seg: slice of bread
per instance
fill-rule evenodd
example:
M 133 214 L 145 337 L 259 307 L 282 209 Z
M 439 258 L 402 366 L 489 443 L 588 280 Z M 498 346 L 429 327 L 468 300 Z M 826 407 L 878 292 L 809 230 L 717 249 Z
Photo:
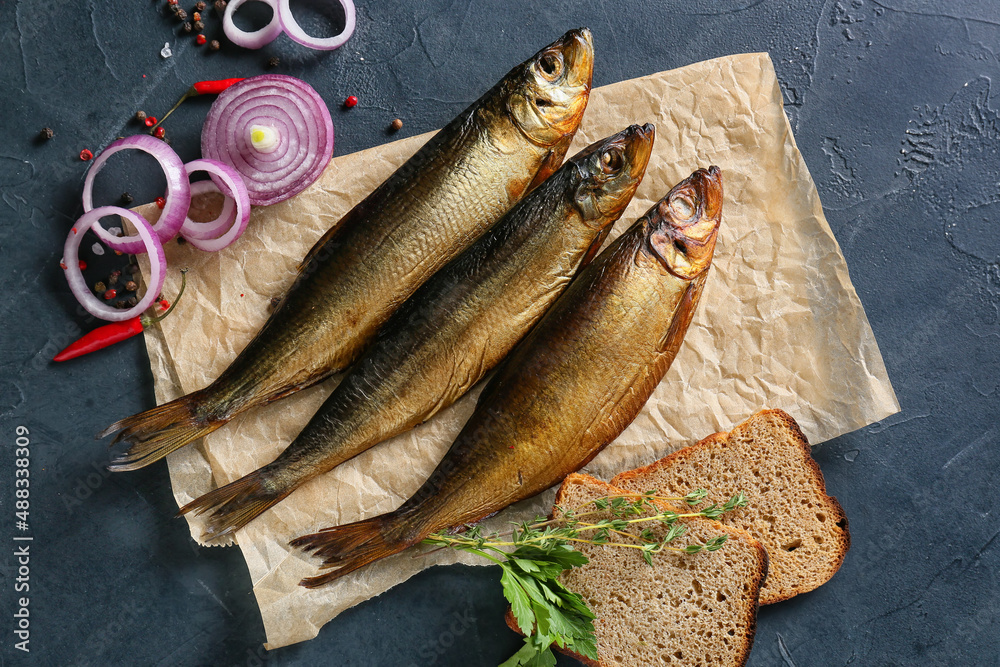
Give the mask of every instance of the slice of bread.
M 656 489 L 666 496 L 683 495 L 699 487 L 709 491 L 708 501 L 722 503 L 741 490 L 747 496 L 748 506 L 726 514 L 719 520 L 724 524 L 746 530 L 763 544 L 769 553 L 769 573 L 761 594 L 760 604 L 771 604 L 814 589 L 829 580 L 840 567 L 850 544 L 847 518 L 836 498 L 827 495 L 823 475 L 811 455 L 808 443 L 795 421 L 782 410 L 762 410 L 727 433 L 718 433 L 645 467 L 622 473 L 611 480 L 612 485 L 634 492 Z
M 563 574 L 562 581 L 570 590 L 579 593 L 597 617 L 595 621 L 599 661 L 576 657 L 591 667 L 677 667 L 683 666 L 724 667 L 744 665 L 749 655 L 755 632 L 759 590 L 767 574 L 767 554 L 758 542 L 746 533 L 703 518 L 682 519 L 688 531 L 674 542 L 679 546 L 704 542 L 723 533 L 729 538 L 719 551 L 688 554 L 665 551 L 653 556 L 653 566 L 646 564 L 639 550 L 607 545 L 575 544 L 591 561 Z M 628 493 L 589 476 L 574 473 L 566 479 L 557 494 L 553 517 L 558 518 L 565 509 L 579 508 L 592 499 Z M 651 521 L 628 529 L 637 534 L 645 527 L 661 538 L 667 529 Z M 586 518 L 589 522 L 612 517 L 610 509 Z M 508 612 L 508 626 L 517 626 Z M 611 541 L 628 541 L 625 536 Z M 595 511 L 593 504 L 584 511 Z

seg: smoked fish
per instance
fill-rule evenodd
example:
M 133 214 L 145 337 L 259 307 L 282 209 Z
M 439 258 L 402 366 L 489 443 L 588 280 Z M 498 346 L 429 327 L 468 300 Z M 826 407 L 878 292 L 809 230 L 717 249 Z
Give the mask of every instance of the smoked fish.
M 721 219 L 722 181 L 719 168 L 700 169 L 680 183 L 583 270 L 530 333 L 503 362 L 479 398 L 476 409 L 432 475 L 414 495 L 393 512 L 297 538 L 290 543 L 323 559 L 323 568 L 337 568 L 301 582 L 305 587 L 317 587 L 414 544 L 435 532 L 476 521 L 559 483 L 566 475 L 583 467 L 631 423 L 665 374 L 680 347 L 706 282 Z
M 473 242 L 534 187 L 560 166 L 590 97 L 593 59 L 592 37 L 586 28 L 569 32 L 514 69 L 493 88 L 440 131 L 371 194 L 351 210 L 313 246 L 301 264 L 298 275 L 260 331 L 224 372 L 207 387 L 109 426 L 98 438 L 120 431 L 113 442 L 130 445 L 108 466 L 115 471 L 138 469 L 211 432 L 249 408 L 272 402 L 315 384 L 348 367 L 393 311 L 433 274 Z
M 632 126 L 583 150 L 530 193 L 470 247 L 426 282 L 394 313 L 309 423 L 276 460 L 240 479 L 200 497 L 182 508 L 179 514 L 213 512 L 203 539 L 209 540 L 235 531 L 287 496 L 300 485 L 389 438 L 415 427 L 458 399 L 496 365 L 534 325 L 566 287 L 586 258 L 595 254 L 611 228 L 627 207 L 645 172 L 654 137 L 653 125 Z

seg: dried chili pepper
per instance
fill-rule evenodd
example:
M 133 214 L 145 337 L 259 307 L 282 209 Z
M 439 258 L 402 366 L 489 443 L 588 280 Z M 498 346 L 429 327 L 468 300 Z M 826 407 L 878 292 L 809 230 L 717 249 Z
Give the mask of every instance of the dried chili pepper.
M 121 322 L 114 322 L 97 328 L 89 332 L 57 354 L 53 360 L 57 362 L 69 360 L 109 346 L 141 333 L 146 327 L 161 320 L 172 312 L 186 289 L 186 268 L 182 272 L 182 283 L 177 297 L 171 307 L 159 316 L 148 315 L 144 314 Z

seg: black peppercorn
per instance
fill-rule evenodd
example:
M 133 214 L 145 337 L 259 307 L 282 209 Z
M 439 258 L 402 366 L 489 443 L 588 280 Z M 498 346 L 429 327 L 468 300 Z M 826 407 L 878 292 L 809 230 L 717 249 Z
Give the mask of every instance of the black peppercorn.
M 227 5 L 226 0 L 216 0 L 214 4 L 215 11 L 221 16 L 224 14 Z
M 134 199 L 128 192 L 125 192 L 121 195 L 120 200 L 122 204 L 127 205 L 133 203 Z
M 183 236 L 178 236 L 176 239 L 178 245 L 184 245 L 188 242 L 187 241 Z
M 199 0 L 199 1 L 195 3 L 194 8 L 195 10 L 200 12 L 205 10 L 206 6 L 205 2 L 203 2 Z
M 393 132 L 398 131 L 402 128 L 403 124 L 400 118 L 396 118 L 391 122 L 390 127 Z
M 184 21 L 186 20 L 188 16 L 186 11 L 182 9 L 178 9 L 175 13 L 176 16 L 179 20 Z
M 134 275 L 139 272 L 139 266 L 135 263 L 131 263 L 126 268 L 126 270 L 130 275 Z
M 125 283 L 125 289 L 128 291 L 132 291 L 132 292 L 136 291 L 138 287 L 137 283 L 131 280 L 130 280 Z
M 135 307 L 137 304 L 137 298 L 134 296 L 128 298 L 125 302 L 126 303 L 128 307 Z
M 122 273 L 118 270 L 114 270 L 110 275 L 107 283 L 111 286 L 117 285 L 119 279 Z
M 39 137 L 45 140 L 53 139 L 54 133 L 52 129 L 48 127 L 44 127 L 40 132 Z
M 213 40 L 209 43 L 209 47 L 211 51 L 217 51 L 219 50 L 221 46 L 219 41 L 217 40 Z
M 276 56 L 270 58 L 267 62 L 267 68 L 273 68 L 277 67 L 280 63 L 280 59 Z
M 193 27 L 191 22 L 186 22 L 183 24 L 183 28 L 184 32 L 188 33 L 192 32 L 193 28 Z
M 147 114 L 142 110 L 138 110 L 135 114 L 135 119 L 140 122 L 144 122 L 147 118 Z
M 196 20 L 193 25 L 195 31 L 199 33 L 203 32 L 205 28 L 204 22 L 200 21 L 201 20 Z
M 94 291 L 99 294 L 103 294 L 107 289 L 106 285 L 102 282 L 97 282 L 94 286 Z

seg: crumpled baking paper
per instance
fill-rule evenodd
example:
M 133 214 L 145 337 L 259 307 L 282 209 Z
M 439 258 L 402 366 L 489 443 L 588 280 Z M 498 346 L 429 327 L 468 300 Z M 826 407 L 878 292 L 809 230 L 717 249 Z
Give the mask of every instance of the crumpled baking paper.
M 654 122 L 657 136 L 646 176 L 615 232 L 620 232 L 694 169 L 715 164 L 722 168 L 725 193 L 722 225 L 712 271 L 698 312 L 675 363 L 633 424 L 586 469 L 602 478 L 656 459 L 716 431 L 727 430 L 761 407 L 781 408 L 794 416 L 812 443 L 821 442 L 889 416 L 900 410 L 872 332 L 783 111 L 778 83 L 768 54 L 747 54 L 721 58 L 595 89 L 571 153 L 632 123 Z M 188 291 L 176 313 L 145 333 L 158 402 L 165 402 L 209 384 L 231 362 L 267 318 L 271 300 L 291 285 L 297 264 L 322 234 L 428 139 L 425 134 L 336 158 L 315 185 L 288 201 L 253 211 L 247 232 L 235 246 L 214 254 L 171 243 L 166 251 L 172 269 L 190 267 Z M 299 579 L 317 573 L 316 561 L 286 546 L 294 537 L 395 509 L 427 478 L 472 410 L 479 387 L 429 422 L 372 449 L 306 485 L 237 534 L 263 618 L 268 649 L 310 639 L 337 613 L 383 592 L 433 564 L 485 561 L 446 550 L 419 556 L 419 548 L 385 559 L 315 591 L 298 586 Z M 167 458 L 175 499 L 181 504 L 266 464 L 287 446 L 335 386 L 336 379 L 245 415 Z M 491 527 L 549 512 L 552 490 L 489 519 Z M 163 294 L 176 295 L 180 272 L 171 270 Z M 198 541 L 205 518 L 187 517 L 193 537 Z

